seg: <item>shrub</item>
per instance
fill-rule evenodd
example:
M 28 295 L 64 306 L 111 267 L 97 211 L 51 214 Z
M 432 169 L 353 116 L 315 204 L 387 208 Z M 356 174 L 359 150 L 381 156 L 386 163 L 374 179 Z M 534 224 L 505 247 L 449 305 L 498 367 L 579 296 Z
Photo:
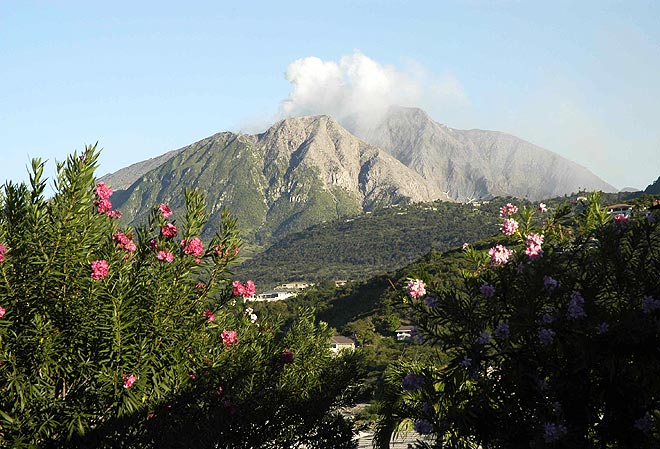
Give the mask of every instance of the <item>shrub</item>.
M 660 444 L 660 377 L 660 236 L 656 215 L 648 211 L 637 212 L 631 217 L 610 217 L 599 204 L 598 193 L 586 200 L 559 208 L 554 214 L 505 206 L 502 210 L 503 219 L 515 219 L 518 226 L 504 226 L 506 252 L 496 246 L 489 256 L 466 247 L 466 255 L 474 262 L 475 270 L 463 273 L 463 283 L 450 285 L 429 278 L 427 297 L 405 299 L 416 315 L 420 331 L 427 344 L 435 345 L 450 358 L 447 364 L 397 364 L 387 372 L 387 396 L 377 436 L 380 447 L 386 447 L 392 432 L 413 428 L 430 438 L 418 442 L 416 447 L 469 448 L 533 448 L 554 447 L 577 448 L 657 448 Z M 533 226 L 535 213 L 544 215 L 542 227 Z M 413 374 L 420 382 L 407 382 Z
M 52 198 L 44 196 L 43 163 L 33 160 L 30 185 L 7 183 L 0 204 L 0 441 L 3 447 L 190 447 L 202 448 L 293 447 L 333 435 L 336 447 L 353 447 L 351 423 L 337 412 L 337 407 L 350 400 L 352 384 L 359 378 L 360 362 L 357 353 L 332 357 L 328 347 L 330 331 L 324 324 L 316 324 L 312 309 L 301 310 L 296 321 L 285 331 L 276 317 L 257 317 L 245 306 L 243 298 L 255 289 L 249 280 L 238 291 L 228 278 L 228 267 L 237 257 L 240 244 L 235 220 L 225 211 L 215 237 L 206 245 L 198 238 L 206 218 L 203 197 L 196 191 L 186 191 L 186 215 L 173 218 L 167 204 L 155 205 L 148 223 L 136 230 L 120 227 L 121 212 L 112 209 L 111 189 L 93 178 L 99 153 L 93 146 L 59 164 Z

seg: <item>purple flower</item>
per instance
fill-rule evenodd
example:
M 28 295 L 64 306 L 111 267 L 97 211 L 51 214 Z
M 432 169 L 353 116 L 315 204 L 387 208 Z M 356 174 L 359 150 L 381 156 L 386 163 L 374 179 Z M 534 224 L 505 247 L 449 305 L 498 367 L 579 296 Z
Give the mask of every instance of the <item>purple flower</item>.
M 546 324 L 544 325 L 551 324 L 555 320 L 553 316 L 549 313 L 545 313 L 539 320 L 540 325 L 541 324 Z
M 481 345 L 485 345 L 490 343 L 491 339 L 490 333 L 486 332 L 481 332 L 478 337 L 477 340 L 477 344 Z
M 496 339 L 500 340 L 504 340 L 509 338 L 510 334 L 510 329 L 508 324 L 503 322 L 501 322 L 495 327 L 494 331 L 494 335 Z
M 472 363 L 472 359 L 470 358 L 466 355 L 463 359 L 458 365 L 466 369 L 470 367 Z
M 642 309 L 643 313 L 648 314 L 660 308 L 660 301 L 656 300 L 656 299 L 649 295 L 648 295 L 643 298 L 642 305 Z
M 425 304 L 430 308 L 434 308 L 437 304 L 437 300 L 432 296 L 427 296 L 424 300 Z
M 556 334 L 555 333 L 552 329 L 543 328 L 538 331 L 538 336 L 541 343 L 545 346 L 551 345 L 553 341 Z
M 414 422 L 414 427 L 413 425 L 414 430 L 420 434 L 428 434 L 432 432 L 433 431 L 433 427 L 431 423 L 427 420 L 425 419 L 419 419 Z
M 609 326 L 607 322 L 603 322 L 598 325 L 597 330 L 598 334 L 602 335 L 603 334 L 607 333 L 609 330 Z
M 413 373 L 410 373 L 403 378 L 401 385 L 404 390 L 415 390 L 422 387 L 426 382 L 425 377 L 417 375 Z
M 574 291 L 571 295 L 571 299 L 568 306 L 567 315 L 567 319 L 572 320 L 583 318 L 587 316 L 583 309 L 584 299 L 579 291 Z
M 558 287 L 560 283 L 556 280 L 550 276 L 546 275 L 543 278 L 544 288 L 549 291 L 552 291 Z
M 653 426 L 653 419 L 648 412 L 644 416 L 638 419 L 634 422 L 633 427 L 647 434 L 652 430 Z
M 495 293 L 495 287 L 485 282 L 481 285 L 480 290 L 482 294 L 485 298 L 491 298 Z
M 428 414 L 430 414 L 434 412 L 435 410 L 433 406 L 433 405 L 428 402 L 423 402 L 421 408 L 423 413 Z
M 544 426 L 544 439 L 546 443 L 552 443 L 557 441 L 563 436 L 567 433 L 567 429 L 564 425 L 560 424 L 552 423 L 546 423 Z

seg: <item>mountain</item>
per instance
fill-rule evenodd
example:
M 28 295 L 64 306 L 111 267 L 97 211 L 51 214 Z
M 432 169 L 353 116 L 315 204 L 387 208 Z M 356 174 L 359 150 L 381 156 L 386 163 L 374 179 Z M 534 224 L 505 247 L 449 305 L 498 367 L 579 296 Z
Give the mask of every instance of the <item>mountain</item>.
M 110 174 L 106 174 L 102 179 L 116 190 L 124 190 L 128 188 L 136 181 L 148 172 L 157 168 L 181 152 L 183 148 L 170 151 L 160 156 L 136 163 Z
M 660 177 L 658 177 L 658 179 L 648 186 L 647 187 L 644 191 L 644 193 L 649 194 L 660 194 Z
M 386 205 L 433 200 L 443 196 L 431 183 L 384 151 L 353 136 L 329 116 L 288 118 L 279 122 L 262 134 L 248 135 L 226 132 L 217 134 L 178 150 L 157 167 L 143 173 L 144 164 L 131 175 L 137 178 L 127 189 L 116 192 L 112 203 L 133 222 L 144 220 L 153 205 L 162 202 L 170 204 L 177 213 L 184 205 L 183 193 L 186 188 L 198 188 L 206 194 L 210 213 L 209 230 L 218 224 L 222 207 L 227 207 L 234 213 L 248 243 L 265 245 L 285 235 L 324 221 L 355 215 Z M 112 174 L 103 179 L 114 187 L 110 181 L 118 174 Z
M 454 129 L 433 121 L 424 111 L 416 108 L 392 107 L 382 120 L 368 127 L 359 126 L 357 120 L 347 124 L 348 129 L 361 138 L 387 151 L 407 166 L 413 169 L 437 188 L 457 200 L 464 201 L 475 198 L 485 198 L 508 195 L 535 200 L 557 196 L 582 190 L 600 190 L 613 193 L 618 190 L 602 180 L 585 168 L 554 153 L 511 135 L 494 131 Z

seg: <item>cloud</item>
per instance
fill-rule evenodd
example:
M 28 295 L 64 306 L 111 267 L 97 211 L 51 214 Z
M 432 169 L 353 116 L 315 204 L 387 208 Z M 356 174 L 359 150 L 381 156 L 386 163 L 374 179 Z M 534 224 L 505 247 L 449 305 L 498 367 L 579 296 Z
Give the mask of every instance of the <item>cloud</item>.
M 413 61 L 408 61 L 403 68 L 381 64 L 357 50 L 351 54 L 343 56 L 337 61 L 325 61 L 313 56 L 296 60 L 289 65 L 285 76 L 292 86 L 292 90 L 280 106 L 279 117 L 326 114 L 333 116 L 342 123 L 349 121 L 367 126 L 378 121 L 391 105 L 420 107 L 432 114 L 448 108 L 462 107 L 467 104 L 467 98 L 463 88 L 458 80 L 450 74 L 439 76 L 432 75 L 421 65 Z

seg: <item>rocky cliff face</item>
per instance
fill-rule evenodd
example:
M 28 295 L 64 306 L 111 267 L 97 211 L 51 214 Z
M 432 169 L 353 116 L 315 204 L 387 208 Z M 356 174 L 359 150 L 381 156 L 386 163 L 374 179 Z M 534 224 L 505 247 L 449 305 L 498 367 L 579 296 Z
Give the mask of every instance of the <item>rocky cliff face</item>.
M 387 151 L 407 166 L 413 169 L 437 188 L 457 200 L 464 201 L 475 198 L 510 195 L 535 200 L 557 196 L 583 189 L 613 192 L 617 190 L 583 167 L 556 154 L 511 135 L 493 131 L 453 129 L 433 121 L 421 109 L 394 107 L 381 122 L 370 128 L 351 128 L 359 137 Z
M 356 138 L 329 116 L 294 118 L 280 121 L 261 135 L 242 135 L 231 133 L 220 133 L 181 149 L 159 166 L 139 176 L 131 186 L 113 197 L 114 205 L 135 221 L 143 220 L 154 203 L 166 202 L 180 211 L 184 204 L 183 195 L 185 188 L 199 188 L 206 194 L 211 213 L 210 230 L 218 220 L 222 207 L 227 207 L 235 213 L 248 241 L 263 245 L 290 232 L 298 231 L 325 220 L 330 220 L 391 204 L 433 200 L 444 196 L 431 183 L 387 153 Z M 112 175 L 104 179 L 112 186 Z

